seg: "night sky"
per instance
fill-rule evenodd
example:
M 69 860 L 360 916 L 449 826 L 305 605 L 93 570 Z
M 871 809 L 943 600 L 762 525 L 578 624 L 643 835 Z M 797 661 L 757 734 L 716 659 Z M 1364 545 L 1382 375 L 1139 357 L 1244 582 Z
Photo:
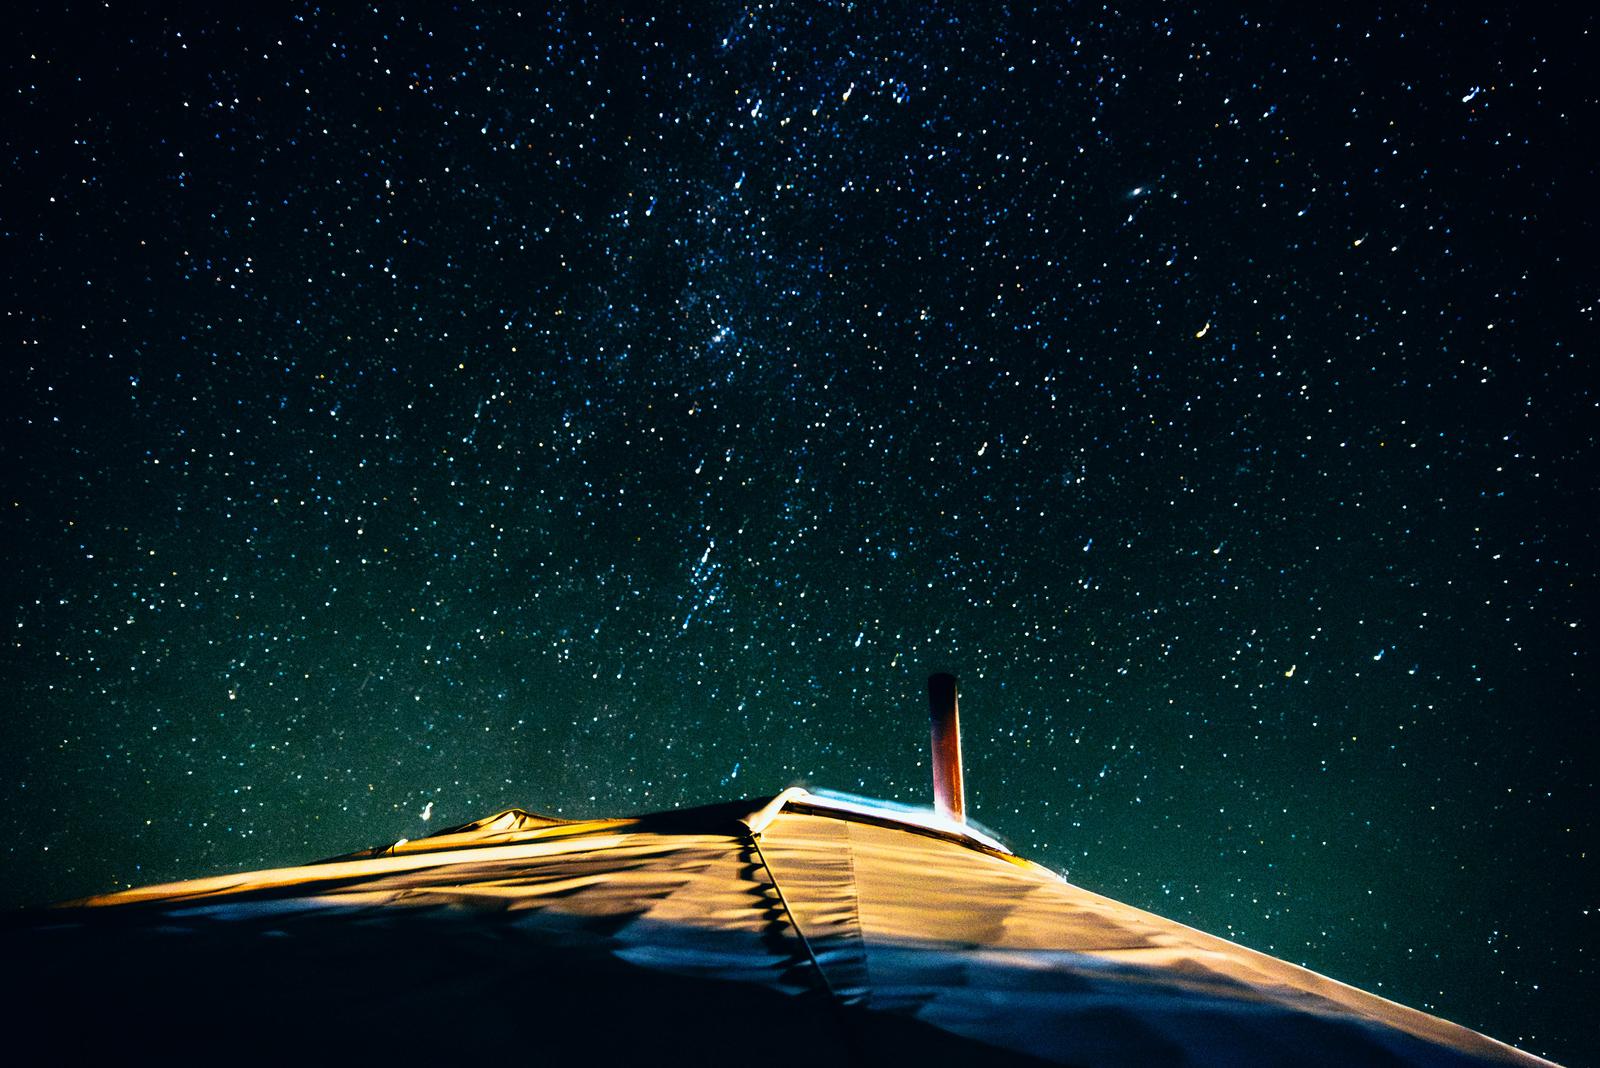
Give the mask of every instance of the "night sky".
M 0 806 L 7 905 L 325 856 L 521 806 L 561 815 L 627 814 L 814 785 L 907 801 L 927 800 L 926 674 L 960 675 L 970 809 L 1018 850 L 1089 887 L 1566 1061 L 1598 1063 L 1593 603 L 1596 557 L 1596 16 L 1461 15 L 1449 4 L 1330 14 L 1285 4 L 1266 22 L 1229 10 L 926 4 L 713 4 L 669 15 L 597 4 L 498 12 L 430 6 L 182 17 L 113 4 L 13 18 L 6 36 L 0 235 L 5 580 Z

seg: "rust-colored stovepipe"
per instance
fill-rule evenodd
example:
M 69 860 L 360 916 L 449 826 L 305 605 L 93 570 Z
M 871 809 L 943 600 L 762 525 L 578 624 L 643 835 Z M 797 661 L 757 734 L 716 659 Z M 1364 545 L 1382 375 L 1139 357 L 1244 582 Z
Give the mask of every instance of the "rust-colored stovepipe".
M 928 682 L 930 710 L 932 770 L 936 810 L 959 822 L 965 823 L 964 796 L 957 687 L 957 679 L 951 674 L 939 673 L 930 676 Z

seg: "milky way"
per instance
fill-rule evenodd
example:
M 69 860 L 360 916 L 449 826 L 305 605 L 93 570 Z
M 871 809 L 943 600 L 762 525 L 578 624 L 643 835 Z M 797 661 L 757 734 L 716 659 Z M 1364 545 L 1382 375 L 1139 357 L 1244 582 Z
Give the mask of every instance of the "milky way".
M 1598 1058 L 1580 1013 L 1595 989 L 1593 625 L 1595 479 L 1594 19 L 1465 21 L 1449 10 L 1258 21 L 1230 13 L 821 4 L 707 5 L 692 13 L 398 9 L 335 15 L 293 4 L 242 22 L 95 9 L 22 18 L 8 36 L 3 214 L 6 723 L 0 780 L 9 904 L 324 856 L 521 806 L 562 815 L 626 814 L 815 784 L 911 802 L 929 798 L 924 678 L 939 669 L 961 676 L 970 809 L 1018 850 L 1087 886 L 1562 1059 Z

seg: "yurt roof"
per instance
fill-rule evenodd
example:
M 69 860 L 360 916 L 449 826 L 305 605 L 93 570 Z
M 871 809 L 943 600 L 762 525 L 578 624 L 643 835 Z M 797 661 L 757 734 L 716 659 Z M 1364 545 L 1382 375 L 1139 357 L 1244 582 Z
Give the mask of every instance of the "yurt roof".
M 13 923 L 3 937 L 15 974 L 33 977 L 20 1008 L 33 1019 L 83 1019 L 85 1026 L 58 1028 L 70 1050 L 97 1051 L 132 1040 L 183 1050 L 241 1041 L 247 1050 L 355 1052 L 369 1042 L 446 1055 L 539 1051 L 606 1062 L 630 1055 L 714 1063 L 876 1062 L 888 1056 L 981 1057 L 985 1063 L 1134 1064 L 1546 1064 L 1470 1030 L 1075 886 L 978 829 L 939 813 L 793 788 L 773 797 L 618 819 L 562 820 L 513 809 L 439 833 L 311 864 L 153 886 L 90 898 Z

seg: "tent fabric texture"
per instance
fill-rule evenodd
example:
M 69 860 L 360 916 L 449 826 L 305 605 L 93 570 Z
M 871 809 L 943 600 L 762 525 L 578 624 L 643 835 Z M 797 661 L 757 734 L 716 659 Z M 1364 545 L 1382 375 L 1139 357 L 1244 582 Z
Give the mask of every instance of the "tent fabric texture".
M 534 1063 L 885 1063 L 1071 1064 L 1532 1065 L 1549 1063 L 1467 1029 L 1076 887 L 978 831 L 923 813 L 792 789 L 776 797 L 623 819 L 568 822 L 512 810 L 432 836 L 309 865 L 127 890 L 14 917 L 0 933 L 0 948 L 24 988 L 6 1004 L 14 1027 L 47 1027 L 57 1056 L 153 1051 L 248 1059 L 264 1055 L 448 1057 L 503 1055 Z

